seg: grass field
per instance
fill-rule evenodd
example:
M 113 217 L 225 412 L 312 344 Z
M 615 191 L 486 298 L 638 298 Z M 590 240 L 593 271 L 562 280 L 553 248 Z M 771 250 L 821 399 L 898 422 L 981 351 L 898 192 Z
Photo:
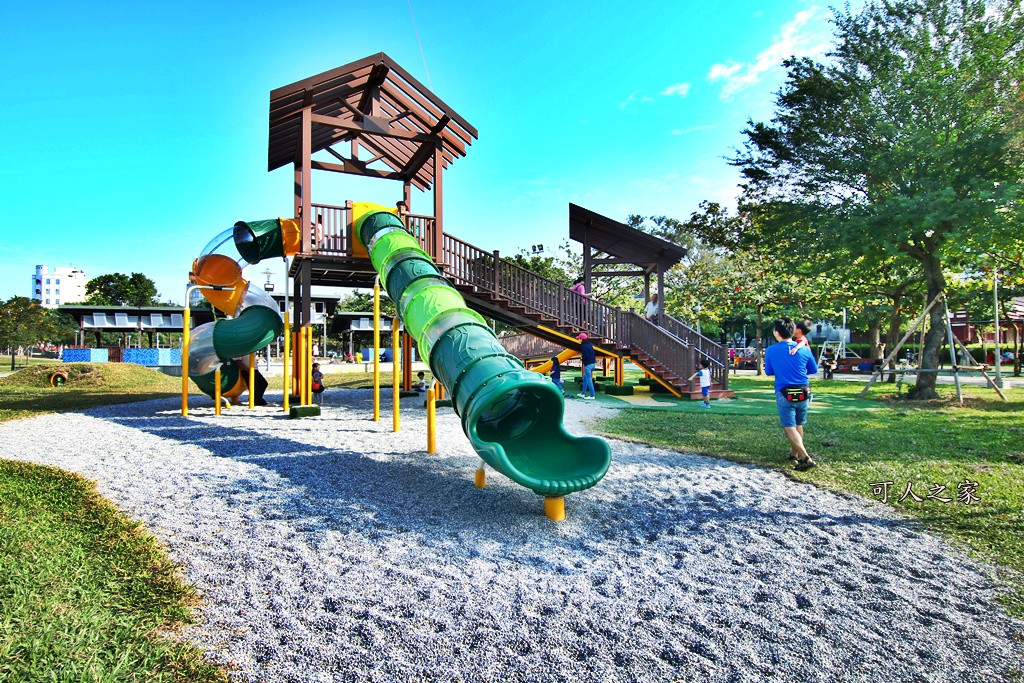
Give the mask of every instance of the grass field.
M 181 379 L 130 363 L 42 363 L 25 369 L 0 379 L 0 421 L 28 417 L 39 414 L 57 412 L 181 395 Z M 339 373 L 327 375 L 326 382 L 330 388 L 372 387 L 372 376 L 364 373 Z M 58 371 L 66 372 L 68 383 L 60 387 L 50 387 L 49 376 Z M 282 391 L 283 377 L 268 377 L 270 391 Z M 383 386 L 390 386 L 392 379 L 391 373 L 380 373 Z M 194 385 L 190 385 L 190 395 L 202 396 Z
M 793 478 L 834 490 L 883 501 L 918 519 L 923 528 L 943 534 L 973 556 L 1011 569 L 1006 578 L 1016 587 L 1006 601 L 1013 612 L 1024 616 L 1024 422 L 1024 389 L 1006 390 L 1009 402 L 1002 402 L 989 388 L 965 388 L 966 403 L 963 407 L 952 401 L 953 387 L 939 387 L 946 400 L 923 405 L 894 398 L 892 384 L 873 389 L 868 401 L 857 398 L 863 382 L 815 382 L 815 397 L 806 432 L 806 445 L 820 466 L 805 472 L 794 472 L 789 462 L 789 448 L 780 429 L 772 397 L 771 378 L 735 377 L 729 383 L 736 392 L 736 400 L 715 402 L 710 410 L 664 398 L 666 408 L 631 408 L 599 424 L 605 433 L 692 453 L 699 453 L 786 470 Z M 616 401 L 615 397 L 601 397 L 601 401 Z

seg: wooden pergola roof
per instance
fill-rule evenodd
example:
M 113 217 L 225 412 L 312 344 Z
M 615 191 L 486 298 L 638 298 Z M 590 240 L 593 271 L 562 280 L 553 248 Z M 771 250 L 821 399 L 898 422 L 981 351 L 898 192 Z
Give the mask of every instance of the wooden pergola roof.
M 440 148 L 442 169 L 459 157 L 465 156 L 467 147 L 479 136 L 477 130 L 388 56 L 382 52 L 274 90 L 270 93 L 268 171 L 295 162 L 301 142 L 302 110 L 311 105 L 313 126 L 311 153 L 326 150 L 341 163 L 312 162 L 314 168 L 410 182 L 421 190 L 429 190 L 438 174 L 434 167 L 435 149 Z M 353 151 L 347 156 L 332 147 L 342 142 L 353 142 Z M 357 158 L 355 144 L 374 156 L 365 160 Z M 370 166 L 376 162 L 382 162 L 389 170 Z
M 620 262 L 643 266 L 649 272 L 656 270 L 667 270 L 676 264 L 686 256 L 688 250 L 662 239 L 658 238 L 574 204 L 569 203 L 569 237 L 596 250 L 610 255 L 614 259 L 602 259 L 601 263 Z

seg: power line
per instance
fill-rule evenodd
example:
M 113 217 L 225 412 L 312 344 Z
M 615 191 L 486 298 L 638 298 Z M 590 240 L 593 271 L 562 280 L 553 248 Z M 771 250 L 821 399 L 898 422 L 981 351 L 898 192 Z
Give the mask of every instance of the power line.
M 407 0 L 413 27 L 423 62 L 429 87 L 432 91 L 433 88 L 425 55 L 415 19 L 411 3 L 411 0 Z

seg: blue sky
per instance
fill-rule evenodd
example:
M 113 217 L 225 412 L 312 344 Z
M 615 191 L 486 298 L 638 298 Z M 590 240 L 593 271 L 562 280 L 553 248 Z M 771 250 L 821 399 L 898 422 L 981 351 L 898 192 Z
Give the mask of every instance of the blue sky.
M 109 272 L 143 272 L 156 281 L 163 300 L 181 301 L 189 265 L 209 239 L 236 221 L 291 213 L 291 167 L 266 172 L 269 91 L 383 50 L 479 129 L 480 139 L 445 174 L 446 231 L 485 249 L 513 253 L 537 243 L 553 246 L 566 238 L 569 201 L 622 221 L 631 213 L 686 218 L 705 199 L 730 203 L 736 196 L 737 174 L 724 160 L 741 144 L 745 120 L 770 118 L 772 97 L 782 81 L 781 60 L 791 54 L 821 56 L 830 41 L 829 8 L 809 0 L 739 1 L 730 4 L 656 1 L 569 3 L 531 0 L 500 4 L 414 0 L 363 2 L 184 2 L 170 3 L 5 3 L 0 12 L 0 121 L 5 136 L 0 157 L 0 204 L 6 223 L 0 243 L 0 298 L 29 294 L 29 280 L 36 264 L 82 267 L 91 278 Z M 391 204 L 402 196 L 400 183 L 315 174 L 314 201 L 329 203 L 366 199 Z M 416 193 L 413 211 L 429 213 L 431 196 Z

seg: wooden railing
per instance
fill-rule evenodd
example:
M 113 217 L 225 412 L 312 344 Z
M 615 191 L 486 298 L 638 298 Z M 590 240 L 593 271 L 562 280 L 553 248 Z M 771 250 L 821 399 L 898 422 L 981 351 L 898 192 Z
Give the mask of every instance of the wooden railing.
M 728 381 L 727 353 L 724 348 L 671 316 L 664 316 L 662 326 L 656 326 L 635 313 L 617 308 L 578 294 L 563 284 L 541 277 L 517 264 L 499 257 L 498 252 L 488 252 L 446 233 L 441 235 L 441 254 L 434 253 L 436 222 L 433 216 L 406 214 L 405 219 L 408 230 L 443 269 L 446 275 L 454 284 L 470 286 L 479 292 L 492 294 L 514 306 L 519 306 L 556 322 L 587 332 L 598 345 L 609 344 L 632 347 L 650 356 L 684 382 L 694 371 L 701 356 L 710 359 L 713 380 L 726 389 Z M 313 205 L 313 214 L 323 216 L 321 235 L 314 234 L 314 253 L 350 256 L 353 238 L 351 234 L 351 206 Z
M 318 230 L 314 227 L 312 249 L 314 254 L 325 255 L 352 256 L 352 245 L 356 238 L 351 232 L 352 214 L 351 205 L 341 206 L 322 204 L 312 204 L 312 214 L 323 219 L 322 227 Z M 433 256 L 432 247 L 436 222 L 433 216 L 408 214 L 405 216 L 407 228 L 412 235 L 416 237 L 421 247 Z
M 312 216 L 323 218 L 323 227 L 319 230 L 313 228 L 312 241 L 313 239 L 312 249 L 314 253 L 332 255 L 351 255 L 351 236 L 349 230 L 351 219 L 351 209 L 346 206 L 337 206 L 322 204 L 312 204 Z
M 521 358 L 530 358 L 554 356 L 564 350 L 560 345 L 529 334 L 502 335 L 499 340 L 505 349 L 511 354 Z
M 709 360 L 713 380 L 727 389 L 729 364 L 727 348 L 702 335 L 688 325 L 666 314 L 659 317 L 659 325 L 682 342 L 693 349 L 695 368 L 701 357 Z

